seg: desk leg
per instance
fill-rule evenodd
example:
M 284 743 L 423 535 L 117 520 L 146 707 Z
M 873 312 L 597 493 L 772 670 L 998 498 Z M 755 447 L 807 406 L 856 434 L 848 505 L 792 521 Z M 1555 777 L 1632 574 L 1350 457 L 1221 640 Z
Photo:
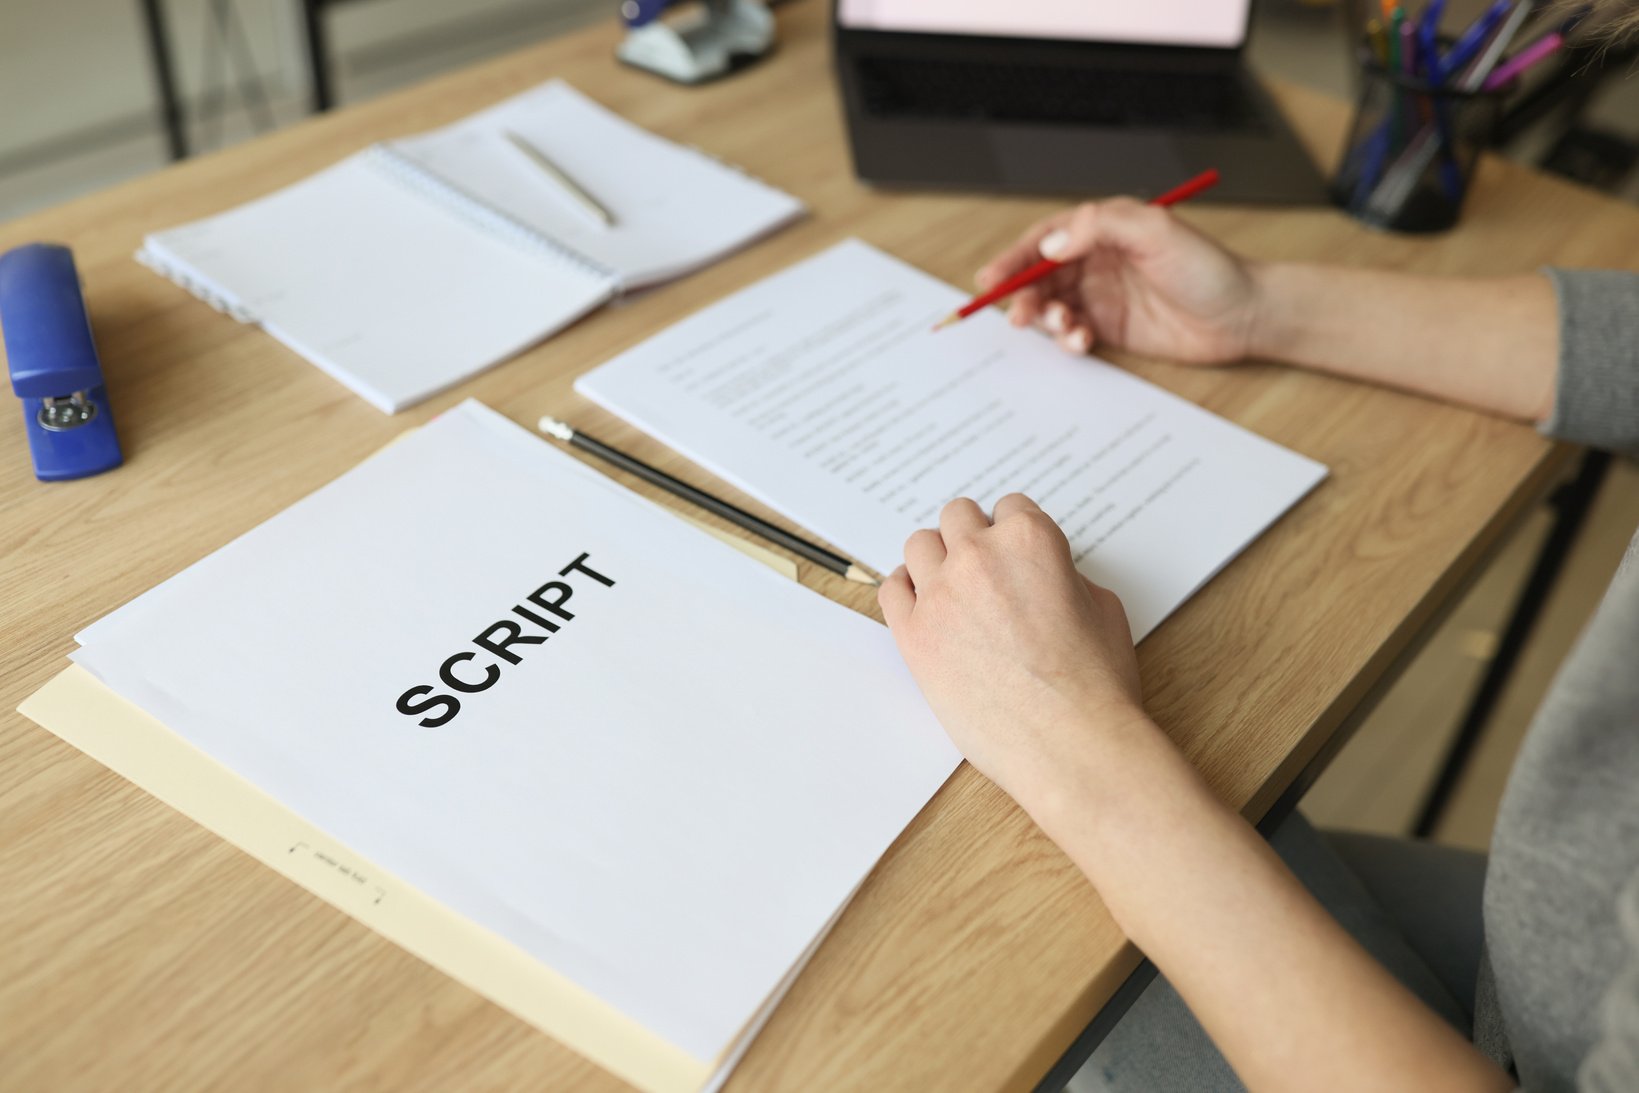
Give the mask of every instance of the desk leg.
M 1421 808 L 1412 833 L 1417 838 L 1430 838 L 1436 830 L 1474 750 L 1483 737 L 1488 720 L 1510 677 L 1588 513 L 1612 459 L 1606 451 L 1585 451 L 1577 476 L 1554 493 L 1551 503 L 1556 511 L 1554 523 L 1514 607 L 1502 637 Z
M 1149 959 L 1141 959 L 1140 963 L 1113 994 L 1097 1015 L 1034 1088 L 1033 1093 L 1063 1093 L 1067 1083 L 1078 1072 L 1109 1033 L 1156 977 L 1157 969 Z
M 326 112 L 334 106 L 334 98 L 324 17 L 325 0 L 302 0 L 301 8 L 310 79 L 310 111 L 315 114 Z
M 163 5 L 165 0 L 140 0 L 155 82 L 160 102 L 160 118 L 166 137 L 169 156 L 173 162 L 188 157 L 188 148 L 184 114 L 181 101 L 177 90 Z

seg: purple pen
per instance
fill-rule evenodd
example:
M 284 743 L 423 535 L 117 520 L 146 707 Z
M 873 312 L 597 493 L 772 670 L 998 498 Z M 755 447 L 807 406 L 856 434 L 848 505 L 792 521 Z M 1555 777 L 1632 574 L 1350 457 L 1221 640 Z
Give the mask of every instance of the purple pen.
M 1560 48 L 1564 43 L 1564 35 L 1556 31 L 1544 36 L 1498 66 L 1485 81 L 1483 87 L 1484 91 L 1493 91 L 1503 86 Z

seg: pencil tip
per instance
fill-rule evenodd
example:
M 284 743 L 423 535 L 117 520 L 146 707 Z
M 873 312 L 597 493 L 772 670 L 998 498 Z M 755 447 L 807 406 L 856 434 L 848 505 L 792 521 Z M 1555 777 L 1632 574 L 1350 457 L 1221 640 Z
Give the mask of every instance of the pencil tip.
M 953 313 L 936 323 L 932 328 L 932 332 L 937 332 L 958 322 L 961 318 L 960 313 Z
M 880 581 L 859 565 L 853 563 L 848 569 L 844 575 L 847 580 L 872 586 L 880 586 Z
M 566 442 L 573 438 L 574 430 L 566 423 L 549 416 L 544 416 L 539 419 L 537 426 L 538 430 Z

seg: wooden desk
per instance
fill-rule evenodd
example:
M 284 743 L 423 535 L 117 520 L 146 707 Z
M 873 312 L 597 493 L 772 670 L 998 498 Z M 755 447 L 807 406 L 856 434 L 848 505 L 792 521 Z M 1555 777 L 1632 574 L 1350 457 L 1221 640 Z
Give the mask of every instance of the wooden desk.
M 70 242 L 81 261 L 128 465 L 104 477 L 52 486 L 33 482 L 17 424 L 0 426 L 0 634 L 0 1030 L 0 1087 L 9 1089 L 370 1088 L 620 1090 L 620 1083 L 320 902 L 8 711 L 62 666 L 75 631 L 323 484 L 398 433 L 470 394 L 527 424 L 551 410 L 704 484 L 708 478 L 573 395 L 573 376 L 729 291 L 852 233 L 957 283 L 1053 202 L 873 194 L 852 180 L 827 67 L 823 4 L 781 9 L 782 51 L 766 65 L 706 90 L 678 90 L 612 63 L 612 25 L 560 40 L 183 165 L 1 228 L 0 247 L 42 238 Z M 335 161 L 370 141 L 443 123 L 556 74 L 636 121 L 740 164 L 811 203 L 811 218 L 721 265 L 629 305 L 605 310 L 491 373 L 398 418 L 384 417 L 265 335 L 218 315 L 130 260 L 142 234 L 234 205 Z M 1205 372 L 1136 361 L 1138 373 L 1332 467 L 1333 477 L 1146 641 L 1140 655 L 1152 709 L 1226 800 L 1256 817 L 1321 749 L 1497 537 L 1563 463 L 1563 455 L 1524 426 L 1275 366 Z M 964 767 L 892 849 L 739 1070 L 732 1090 L 1026 1089 L 1048 1067 L 1137 961 L 1084 881 L 997 790 Z M 1248 253 L 1440 271 L 1520 270 L 1545 262 L 1620 266 L 1639 253 L 1639 212 L 1521 169 L 1488 163 L 1460 231 L 1431 241 L 1373 235 L 1327 209 L 1283 212 L 1192 205 L 1184 214 Z M 1344 115 L 1335 103 L 1289 91 L 1284 101 L 1327 163 Z M 875 615 L 870 592 L 806 571 L 810 585 Z

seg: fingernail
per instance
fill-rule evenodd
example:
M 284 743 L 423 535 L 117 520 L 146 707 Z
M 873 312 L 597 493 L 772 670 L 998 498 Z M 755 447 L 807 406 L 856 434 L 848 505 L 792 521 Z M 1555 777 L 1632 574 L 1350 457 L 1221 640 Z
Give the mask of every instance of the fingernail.
M 1044 320 L 1045 324 L 1051 333 L 1063 333 L 1066 327 L 1067 319 L 1067 309 L 1064 305 L 1057 303 L 1049 304 Z
M 1075 331 L 1069 335 L 1068 342 L 1072 351 L 1078 353 L 1085 353 L 1089 351 L 1091 343 L 1091 336 L 1089 331 L 1083 328 Z
M 1047 258 L 1057 260 L 1067 251 L 1070 243 L 1070 236 L 1068 232 L 1062 229 L 1057 229 L 1042 239 L 1039 248 L 1040 253 Z

